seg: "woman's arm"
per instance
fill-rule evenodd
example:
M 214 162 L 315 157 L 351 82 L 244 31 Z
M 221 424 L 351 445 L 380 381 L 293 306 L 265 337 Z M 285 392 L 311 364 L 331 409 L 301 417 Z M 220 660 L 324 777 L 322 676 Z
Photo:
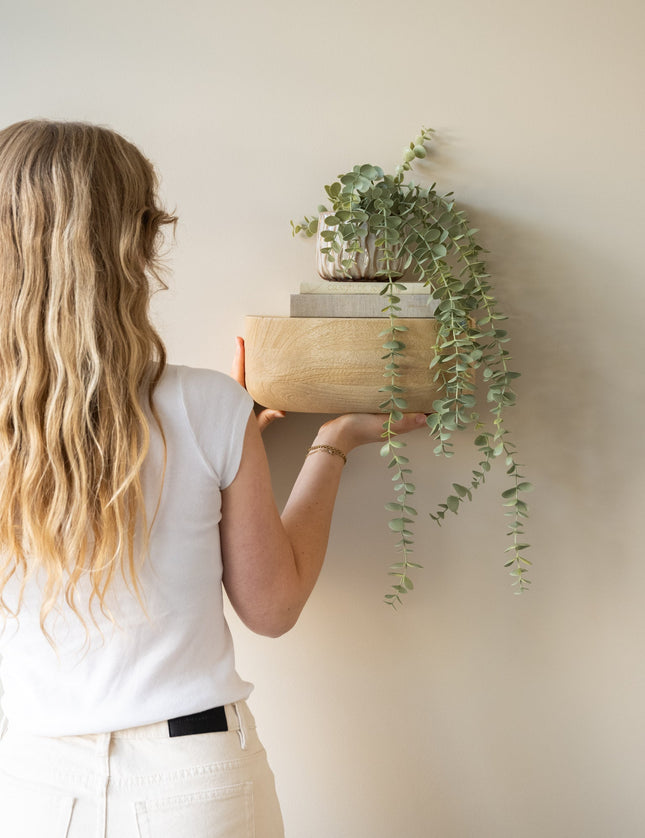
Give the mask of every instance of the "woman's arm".
M 225 589 L 235 610 L 248 627 L 260 634 L 278 636 L 293 627 L 313 588 L 320 572 L 326 551 L 333 509 L 344 463 L 341 457 L 322 450 L 307 456 L 282 515 L 278 511 L 273 495 L 268 464 L 256 418 L 251 416 L 247 426 L 240 468 L 233 482 L 222 494 L 222 520 L 220 525 Z M 381 441 L 383 415 L 352 414 L 334 419 L 322 426 L 313 443 L 334 446 L 347 454 L 360 444 Z M 394 427 L 398 434 L 426 425 L 424 414 L 410 414 Z

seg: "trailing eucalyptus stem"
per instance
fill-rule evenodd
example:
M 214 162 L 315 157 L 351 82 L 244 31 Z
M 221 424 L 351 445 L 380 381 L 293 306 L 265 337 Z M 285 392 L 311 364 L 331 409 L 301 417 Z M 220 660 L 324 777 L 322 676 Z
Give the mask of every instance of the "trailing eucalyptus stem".
M 378 407 L 385 415 L 381 455 L 388 458 L 388 468 L 392 469 L 396 500 L 385 505 L 393 515 L 388 525 L 398 538 L 396 546 L 401 558 L 389 568 L 395 582 L 384 598 L 393 607 L 401 603 L 401 596 L 414 587 L 408 570 L 422 567 L 409 559 L 414 545 L 412 527 L 417 511 L 410 503 L 415 491 L 409 460 L 403 453 L 406 444 L 392 428 L 408 407 L 399 360 L 405 355 L 405 325 L 400 322 L 401 293 L 407 290 L 402 278 L 407 270 L 436 302 L 437 334 L 431 364 L 438 393 L 427 421 L 436 456 L 453 457 L 453 432 L 475 428 L 474 443 L 480 457 L 467 482 L 456 484 L 430 517 L 440 525 L 449 511 L 455 514 L 483 483 L 495 460 L 503 457 L 511 485 L 501 493 L 508 518 L 509 556 L 507 563 L 518 594 L 529 586 L 523 524 L 528 515 L 528 506 L 521 496 L 533 487 L 524 478 L 505 420 L 506 411 L 516 400 L 513 384 L 519 373 L 509 369 L 508 334 L 498 323 L 507 319 L 494 296 L 483 257 L 484 251 L 464 211 L 456 208 L 452 193 L 439 195 L 434 186 L 427 188 L 403 180 L 415 159 L 424 157 L 433 130 L 424 128 L 407 149 L 394 175 L 385 174 L 381 168 L 364 163 L 324 188 L 332 204 L 332 215 L 327 217 L 320 234 L 326 245 L 322 249 L 330 261 L 340 259 L 341 276 L 348 276 L 364 250 L 368 234 L 374 236 L 378 265 L 371 278 L 383 281 L 384 314 L 387 326 L 382 332 L 385 385 L 380 390 L 386 398 Z M 489 427 L 477 413 L 475 391 L 480 368 L 492 423 Z M 293 234 L 315 235 L 318 229 L 318 217 L 307 217 L 297 225 L 292 222 Z
M 413 542 L 411 525 L 418 511 L 408 501 L 417 488 L 411 481 L 412 470 L 409 465 L 409 460 L 401 451 L 407 446 L 404 440 L 398 438 L 391 425 L 402 419 L 404 410 L 408 407 L 404 389 L 399 381 L 401 374 L 398 359 L 406 348 L 403 338 L 408 327 L 398 322 L 398 314 L 401 310 L 399 292 L 405 290 L 405 286 L 395 281 L 393 265 L 396 260 L 395 249 L 400 249 L 399 234 L 395 225 L 390 226 L 384 206 L 382 212 L 382 225 L 378 230 L 375 246 L 381 248 L 380 260 L 387 282 L 380 293 L 388 300 L 382 311 L 388 315 L 388 326 L 379 336 L 387 338 L 383 346 L 386 351 L 384 376 L 389 382 L 380 389 L 388 397 L 379 405 L 379 409 L 387 412 L 387 418 L 383 425 L 383 437 L 386 441 L 381 449 L 381 455 L 389 458 L 388 468 L 394 469 L 393 480 L 397 500 L 387 504 L 386 509 L 396 515 L 389 522 L 389 528 L 400 536 L 395 546 L 401 555 L 400 560 L 390 566 L 390 575 L 395 577 L 393 591 L 385 595 L 386 601 L 393 605 L 401 602 L 400 596 L 415 587 L 408 570 L 422 566 L 410 560 Z

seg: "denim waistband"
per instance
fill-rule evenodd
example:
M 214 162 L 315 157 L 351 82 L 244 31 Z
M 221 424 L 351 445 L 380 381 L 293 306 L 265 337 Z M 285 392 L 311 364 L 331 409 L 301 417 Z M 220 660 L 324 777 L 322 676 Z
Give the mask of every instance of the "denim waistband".
M 168 720 L 155 723 L 119 730 L 112 732 L 113 738 L 134 739 L 161 739 L 170 738 Z M 240 701 L 224 705 L 228 731 L 239 731 L 244 728 L 255 729 L 255 721 L 245 701 Z

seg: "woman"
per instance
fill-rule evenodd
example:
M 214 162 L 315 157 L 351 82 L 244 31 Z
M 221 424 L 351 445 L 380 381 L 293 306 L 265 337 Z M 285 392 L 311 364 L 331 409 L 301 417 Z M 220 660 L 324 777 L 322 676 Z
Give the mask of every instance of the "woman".
M 222 583 L 238 615 L 252 631 L 276 637 L 293 627 L 318 577 L 324 557 L 334 501 L 346 455 L 355 447 L 381 438 L 381 416 L 345 415 L 321 426 L 281 517 L 277 510 L 252 400 L 240 384 L 218 372 L 167 365 L 163 344 L 149 320 L 149 298 L 160 277 L 156 247 L 162 227 L 177 222 L 159 207 L 153 167 L 134 146 L 110 130 L 86 124 L 27 121 L 0 131 L 0 594 L 3 707 L 8 723 L 0 744 L 0 832 L 5 838 L 178 837 L 281 836 L 283 829 L 272 776 L 245 700 L 252 689 L 235 671 L 231 638 L 222 611 Z M 402 433 L 425 423 L 421 415 L 405 417 L 397 429 Z M 243 345 L 239 342 L 234 371 L 243 384 Z

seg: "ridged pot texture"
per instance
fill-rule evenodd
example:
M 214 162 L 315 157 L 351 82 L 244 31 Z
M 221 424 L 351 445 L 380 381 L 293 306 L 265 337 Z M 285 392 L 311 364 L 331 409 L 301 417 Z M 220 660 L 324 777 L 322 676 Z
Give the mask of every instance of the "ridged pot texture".
M 336 230 L 338 225 L 326 225 L 326 218 L 334 213 L 326 212 L 320 214 L 318 223 L 317 246 L 316 256 L 318 273 L 322 278 L 332 281 L 371 281 L 378 279 L 377 272 L 383 269 L 383 263 L 378 260 L 383 249 L 375 244 L 376 236 L 371 233 L 359 240 L 362 248 L 362 253 L 348 252 L 343 242 L 340 253 L 325 254 L 322 249 L 328 247 L 329 243 L 322 238 L 321 232 L 325 230 Z M 389 263 L 393 273 L 398 276 L 402 275 L 403 258 L 398 258 Z M 351 259 L 353 264 L 347 272 L 343 267 L 342 261 Z

